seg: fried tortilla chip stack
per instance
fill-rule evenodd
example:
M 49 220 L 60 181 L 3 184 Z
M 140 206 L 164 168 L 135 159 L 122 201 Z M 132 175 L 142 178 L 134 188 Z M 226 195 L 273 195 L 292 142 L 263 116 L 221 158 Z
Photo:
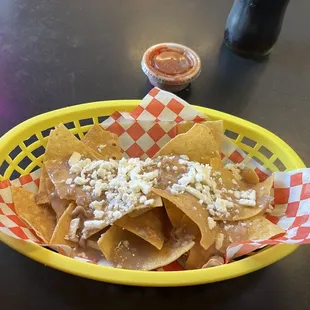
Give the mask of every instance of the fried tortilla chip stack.
M 183 123 L 178 125 L 179 134 L 158 151 L 152 159 L 123 158 L 117 135 L 104 130 L 98 125 L 93 126 L 82 140 L 77 139 L 64 125 L 60 124 L 50 134 L 44 157 L 39 191 L 36 195 L 20 188 L 11 188 L 17 214 L 29 225 L 47 245 L 66 245 L 73 249 L 74 255 L 86 255 L 89 248 L 101 251 L 104 256 L 114 267 L 141 270 L 152 270 L 166 265 L 181 257 L 185 257 L 185 268 L 192 269 L 215 266 L 223 263 L 227 247 L 232 243 L 249 240 L 269 239 L 285 232 L 265 218 L 271 207 L 271 190 L 273 183 L 272 176 L 260 184 L 258 177 L 254 171 L 241 165 L 223 164 L 220 158 L 220 152 L 223 136 L 223 121 L 207 121 L 200 124 Z

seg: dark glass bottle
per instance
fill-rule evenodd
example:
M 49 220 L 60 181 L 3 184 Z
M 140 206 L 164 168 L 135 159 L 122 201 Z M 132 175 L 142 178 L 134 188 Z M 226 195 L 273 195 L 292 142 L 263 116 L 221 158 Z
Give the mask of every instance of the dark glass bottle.
M 281 29 L 284 16 L 289 0 L 235 0 L 226 23 L 224 38 L 226 46 L 235 52 L 244 56 L 251 57 L 259 57 L 269 54 L 277 40 Z

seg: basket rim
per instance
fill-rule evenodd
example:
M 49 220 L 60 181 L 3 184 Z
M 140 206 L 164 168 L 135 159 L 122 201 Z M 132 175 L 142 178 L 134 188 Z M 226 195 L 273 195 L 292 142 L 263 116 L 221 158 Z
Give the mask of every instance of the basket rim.
M 0 232 L 0 240 L 12 248 L 24 255 L 36 261 L 62 271 L 86 278 L 113 283 L 140 286 L 184 286 L 201 284 L 215 282 L 233 278 L 255 271 L 273 263 L 284 257 L 297 249 L 298 245 L 277 245 L 235 262 L 217 267 L 196 270 L 176 271 L 158 271 L 154 272 L 119 269 L 87 263 L 67 257 L 35 244 L 19 240 Z M 100 101 L 76 105 L 51 111 L 34 117 L 25 121 L 13 128 L 0 138 L 1 148 L 7 148 L 11 145 L 16 145 L 13 138 L 16 137 L 20 140 L 29 135 L 29 129 L 34 127 L 40 123 L 51 121 L 58 119 L 65 115 L 79 115 L 82 111 L 84 118 L 92 117 L 91 112 L 100 109 L 111 112 L 123 109 L 131 110 L 139 104 L 140 100 L 110 100 L 108 101 Z M 229 114 L 211 109 L 198 106 L 193 106 L 199 111 L 207 115 L 213 119 L 220 119 L 240 125 L 268 140 L 272 140 L 273 144 L 277 144 L 281 149 L 285 149 L 286 157 L 290 158 L 296 168 L 304 168 L 305 164 L 291 147 L 280 138 L 263 127 Z

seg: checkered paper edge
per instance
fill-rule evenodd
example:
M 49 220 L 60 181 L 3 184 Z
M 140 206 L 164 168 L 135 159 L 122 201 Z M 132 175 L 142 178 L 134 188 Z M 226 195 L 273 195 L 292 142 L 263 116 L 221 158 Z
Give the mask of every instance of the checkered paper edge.
M 193 108 L 183 100 L 175 95 L 154 87 L 142 100 L 138 107 L 134 111 L 130 113 L 116 111 L 106 120 L 100 124 L 107 130 L 114 133 L 119 136 L 121 146 L 123 150 L 124 156 L 145 158 L 154 156 L 167 142 L 177 135 L 177 128 L 176 124 L 184 121 L 199 122 L 206 120 L 206 116 Z
M 43 244 L 41 240 L 38 238 L 33 230 L 28 228 L 28 227 L 17 215 L 15 211 L 10 188 L 12 186 L 21 187 L 21 186 L 30 191 L 35 192 L 37 191 L 40 171 L 36 171 L 32 173 L 21 177 L 12 181 L 6 180 L 0 182 L 0 231 L 10 236 L 30 242 L 34 242 L 39 244 Z
M 255 240 L 232 244 L 228 248 L 226 254 L 227 261 L 247 254 L 266 245 L 285 244 L 310 244 L 310 168 L 300 169 L 290 172 L 277 172 L 274 176 L 274 207 L 272 213 L 266 218 L 287 232 L 285 234 L 275 238 L 267 240 Z

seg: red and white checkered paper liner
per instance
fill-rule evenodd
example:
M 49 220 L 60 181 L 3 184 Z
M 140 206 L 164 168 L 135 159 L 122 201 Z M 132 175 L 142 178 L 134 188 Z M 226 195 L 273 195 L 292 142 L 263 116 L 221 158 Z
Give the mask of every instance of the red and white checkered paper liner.
M 116 112 L 101 124 L 104 128 L 118 135 L 125 156 L 134 157 L 151 157 L 164 145 L 171 139 L 177 135 L 177 129 L 176 124 L 184 121 L 201 122 L 206 120 L 206 116 L 196 110 L 183 100 L 172 94 L 154 87 L 138 106 L 132 113 L 122 112 Z M 275 239 L 248 241 L 230 245 L 227 251 L 227 262 L 233 258 L 244 255 L 263 246 L 271 244 L 303 244 L 310 243 L 310 169 L 302 169 L 290 172 L 281 172 L 275 173 L 274 192 L 274 209 L 268 219 L 286 231 L 285 235 Z M 33 230 L 28 228 L 16 215 L 10 189 L 11 185 L 23 187 L 30 191 L 37 192 L 39 184 L 40 170 L 11 181 L 7 180 L 0 182 L 0 231 L 13 237 L 45 246 Z M 229 140 L 225 138 L 222 149 L 222 157 L 225 162 L 242 163 L 255 169 L 261 180 L 266 179 L 271 172 L 267 170 L 254 160 L 247 157 L 245 153 Z M 107 261 L 101 258 L 88 255 L 74 258 L 103 265 L 109 265 Z M 177 261 L 158 270 L 170 271 L 183 270 L 182 264 Z M 73 253 L 66 245 L 53 248 L 60 253 L 69 256 Z

